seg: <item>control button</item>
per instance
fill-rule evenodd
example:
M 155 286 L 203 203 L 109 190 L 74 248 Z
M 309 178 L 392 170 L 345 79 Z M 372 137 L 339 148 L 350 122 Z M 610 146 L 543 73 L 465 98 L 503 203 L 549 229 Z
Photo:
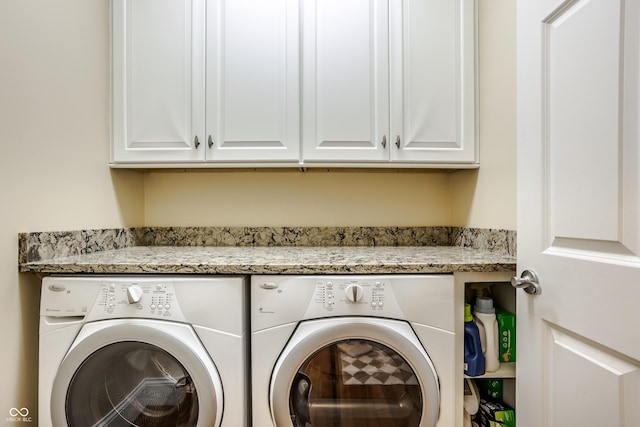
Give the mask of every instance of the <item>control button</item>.
M 326 285 L 327 288 L 331 288 L 333 287 L 333 283 L 331 282 L 327 282 Z
M 155 310 L 156 309 L 156 305 L 155 304 L 151 304 L 150 308 L 152 309 L 150 310 Z
M 171 305 L 170 304 L 167 304 L 163 307 L 167 310 L 170 310 L 171 309 Z
M 373 308 L 377 307 L 378 304 L 374 301 L 373 302 L 372 300 L 371 305 Z
M 155 286 L 157 290 L 161 290 L 163 289 L 163 285 L 159 283 L 157 284 L 155 285 L 157 286 Z
M 384 302 L 383 301 L 379 301 L 378 303 L 378 307 L 382 308 L 384 306 Z
M 112 283 L 112 284 L 109 285 L 109 287 L 111 290 L 115 290 L 116 286 L 116 285 Z
M 260 284 L 260 286 L 261 288 L 269 290 L 273 289 L 277 289 L 279 287 L 278 283 L 272 282 L 264 282 Z
M 109 303 L 108 306 L 110 308 L 115 308 L 115 304 L 113 303 Z
M 377 282 L 376 281 L 375 286 L 378 288 L 382 287 L 382 283 L 381 282 Z

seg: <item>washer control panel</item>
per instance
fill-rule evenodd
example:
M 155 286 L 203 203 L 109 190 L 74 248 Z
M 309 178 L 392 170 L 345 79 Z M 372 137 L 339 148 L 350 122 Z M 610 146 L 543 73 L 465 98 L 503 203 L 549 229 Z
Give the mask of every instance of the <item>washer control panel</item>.
M 145 282 L 104 281 L 100 287 L 99 294 L 94 306 L 93 314 L 101 313 L 110 317 L 131 317 L 164 318 L 175 320 L 182 320 L 182 315 L 176 297 L 173 284 L 165 281 Z
M 376 279 L 368 280 L 355 279 L 351 280 L 324 280 L 320 279 L 316 283 L 313 299 L 311 305 L 316 307 L 321 306 L 326 311 L 345 311 L 349 312 L 366 310 L 368 312 L 379 312 L 384 311 L 389 302 L 395 302 L 392 290 L 385 281 Z
M 133 318 L 151 318 L 184 321 L 184 317 L 179 306 L 172 281 L 164 279 L 151 280 L 145 279 L 137 280 L 129 278 L 116 278 L 104 280 L 95 280 L 44 278 L 41 303 L 41 316 L 60 318 L 72 318 L 83 317 L 87 320 L 93 320 L 128 317 Z

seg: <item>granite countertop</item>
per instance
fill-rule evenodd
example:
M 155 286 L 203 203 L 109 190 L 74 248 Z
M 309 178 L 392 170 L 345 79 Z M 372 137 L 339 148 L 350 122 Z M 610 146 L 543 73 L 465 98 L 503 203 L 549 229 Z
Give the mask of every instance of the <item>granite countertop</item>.
M 45 273 L 182 273 L 205 274 L 309 274 L 332 273 L 364 274 L 369 273 L 431 273 L 495 271 L 515 271 L 515 259 L 511 256 L 475 249 L 445 246 L 429 247 L 181 247 L 158 246 L 146 247 L 140 246 L 26 263 L 21 266 L 21 271 Z
M 429 228 L 358 229 L 268 229 L 230 229 L 153 229 L 101 230 L 55 233 L 24 233 L 20 235 L 19 271 L 45 274 L 92 273 L 257 274 L 365 274 L 479 272 L 514 271 L 516 261 L 514 252 L 515 238 L 511 233 L 471 230 L 465 238 L 448 227 Z M 309 239 L 322 244 L 308 246 Z M 390 240 L 382 242 L 381 235 Z M 327 238 L 325 232 L 334 237 Z

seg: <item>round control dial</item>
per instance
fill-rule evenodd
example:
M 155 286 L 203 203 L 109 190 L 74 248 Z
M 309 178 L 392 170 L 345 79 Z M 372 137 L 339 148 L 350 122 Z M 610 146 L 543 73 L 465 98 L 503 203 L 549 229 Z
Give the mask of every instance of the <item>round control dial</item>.
M 126 292 L 127 294 L 128 303 L 131 304 L 137 303 L 141 300 L 143 292 L 139 285 L 133 285 L 128 287 Z
M 345 288 L 345 292 L 347 299 L 353 302 L 357 302 L 361 300 L 363 297 L 363 291 L 362 287 L 358 284 L 350 284 Z

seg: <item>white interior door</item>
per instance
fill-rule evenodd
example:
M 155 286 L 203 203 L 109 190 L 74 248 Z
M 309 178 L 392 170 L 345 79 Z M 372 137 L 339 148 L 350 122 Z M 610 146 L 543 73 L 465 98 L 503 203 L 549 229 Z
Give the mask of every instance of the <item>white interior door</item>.
M 517 308 L 518 312 L 517 414 L 519 427 L 562 426 L 640 426 L 640 336 L 637 325 L 640 296 L 640 181 L 638 171 L 640 157 L 639 130 L 640 68 L 640 1 L 617 0 L 520 0 L 518 7 L 518 270 L 532 269 L 538 273 L 543 294 L 535 296 L 519 291 Z

